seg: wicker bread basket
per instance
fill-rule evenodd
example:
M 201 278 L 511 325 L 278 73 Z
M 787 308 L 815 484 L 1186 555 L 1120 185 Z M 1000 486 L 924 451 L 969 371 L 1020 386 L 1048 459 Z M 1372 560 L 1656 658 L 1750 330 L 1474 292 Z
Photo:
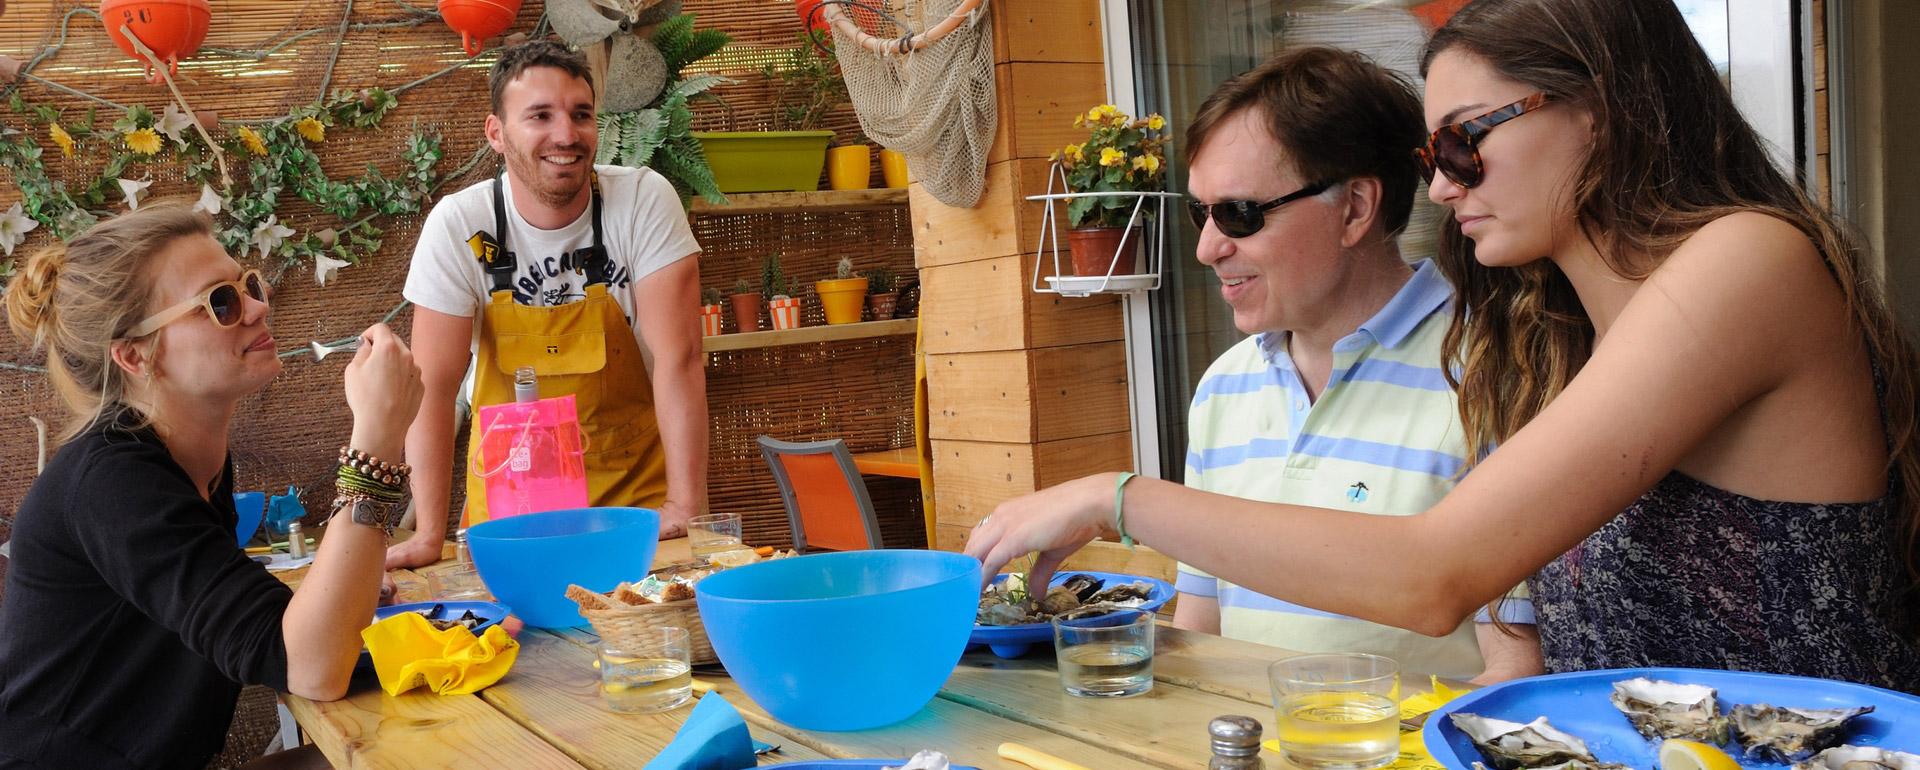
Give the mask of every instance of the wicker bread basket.
M 698 665 L 718 662 L 704 628 L 695 599 L 689 598 L 662 603 L 628 604 L 606 595 L 574 586 L 569 588 L 568 595 L 580 605 L 580 612 L 589 622 L 603 642 L 613 647 L 637 650 L 646 646 L 638 639 L 645 630 L 664 627 L 679 627 L 688 630 L 691 664 Z

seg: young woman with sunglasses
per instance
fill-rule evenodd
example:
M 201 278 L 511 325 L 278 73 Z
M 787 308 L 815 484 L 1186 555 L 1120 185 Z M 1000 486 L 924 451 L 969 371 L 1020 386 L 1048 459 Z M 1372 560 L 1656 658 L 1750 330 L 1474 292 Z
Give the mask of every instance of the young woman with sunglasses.
M 1775 168 L 1670 0 L 1478 0 L 1438 31 L 1428 46 L 1426 112 L 1435 133 L 1419 156 L 1437 171 L 1429 195 L 1453 210 L 1439 255 L 1460 296 L 1451 347 L 1469 442 L 1491 450 L 1441 503 L 1416 517 L 1372 517 L 1206 496 L 1169 484 L 1093 476 L 1004 504 L 976 529 L 967 547 L 993 571 L 1026 551 L 1040 551 L 1035 573 L 1046 573 L 1093 536 L 1123 533 L 1224 578 L 1312 607 L 1439 634 L 1523 578 L 1530 584 L 1549 671 L 1632 666 L 1680 666 L 1767 671 L 1849 680 L 1920 693 L 1920 609 L 1913 600 L 1920 457 L 1915 444 L 1915 357 L 1846 231 Z
M 62 447 L 28 493 L 16 516 L 0 634 L 0 767 L 201 767 L 221 749 L 241 686 L 253 682 L 318 700 L 341 697 L 361 648 L 360 633 L 377 603 L 384 553 L 382 506 L 353 505 L 351 515 L 335 515 L 310 573 L 294 593 L 237 548 L 229 435 L 238 403 L 267 384 L 282 369 L 268 325 L 270 291 L 257 271 L 243 270 L 211 235 L 211 221 L 183 205 L 160 202 L 100 223 L 68 242 L 33 255 L 6 289 L 8 318 L 17 336 L 45 350 L 51 380 L 72 416 Z M 346 398 L 355 418 L 349 446 L 395 464 L 422 391 L 408 349 L 389 329 L 370 327 L 345 375 Z

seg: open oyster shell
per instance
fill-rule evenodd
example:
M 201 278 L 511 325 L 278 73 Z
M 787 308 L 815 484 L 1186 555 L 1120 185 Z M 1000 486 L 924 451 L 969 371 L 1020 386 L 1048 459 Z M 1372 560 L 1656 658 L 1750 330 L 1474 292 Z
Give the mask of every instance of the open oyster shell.
M 1767 758 L 1784 762 L 1799 762 L 1840 743 L 1851 721 L 1874 710 L 1872 706 L 1846 709 L 1806 709 L 1755 704 L 1736 706 L 1730 717 L 1733 736 L 1744 749 L 1746 756 Z
M 1611 701 L 1629 720 L 1640 734 L 1650 739 L 1680 738 L 1718 744 L 1726 742 L 1728 734 L 1728 722 L 1720 713 L 1716 692 L 1713 688 L 1638 677 L 1614 683 Z
M 1792 770 L 1920 770 L 1920 755 L 1883 749 L 1876 747 L 1843 745 L 1824 750 L 1805 761 L 1792 765 Z
M 1544 716 L 1524 724 L 1466 713 L 1457 712 L 1449 715 L 1454 726 L 1468 736 L 1485 757 L 1499 770 L 1514 770 L 1521 768 L 1535 770 L 1578 762 L 1592 767 L 1599 764 L 1583 741 L 1552 726 Z
M 1570 760 L 1566 762 L 1533 769 L 1530 770 L 1633 770 L 1630 766 L 1622 764 L 1581 760 Z M 1486 764 L 1477 761 L 1470 764 L 1474 770 L 1490 770 Z M 1875 768 L 1849 768 L 1849 770 L 1878 770 Z M 1902 768 L 1896 770 L 1906 770 Z

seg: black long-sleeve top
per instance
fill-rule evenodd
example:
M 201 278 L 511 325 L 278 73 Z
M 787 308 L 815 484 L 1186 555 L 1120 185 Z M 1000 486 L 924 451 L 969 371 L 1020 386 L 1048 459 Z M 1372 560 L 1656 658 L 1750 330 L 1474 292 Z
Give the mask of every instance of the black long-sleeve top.
M 285 692 L 288 661 L 280 624 L 292 592 L 236 547 L 231 464 L 224 470 L 209 504 L 151 429 L 132 429 L 125 419 L 100 423 L 62 448 L 33 485 L 16 516 L 10 567 L 0 611 L 0 767 L 138 768 L 201 768 L 221 749 L 242 684 L 260 683 Z

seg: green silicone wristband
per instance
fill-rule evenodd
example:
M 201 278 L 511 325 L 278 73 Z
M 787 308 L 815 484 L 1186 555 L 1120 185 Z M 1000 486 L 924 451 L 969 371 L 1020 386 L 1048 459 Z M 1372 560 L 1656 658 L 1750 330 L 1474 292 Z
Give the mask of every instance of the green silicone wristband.
M 1120 537 L 1120 542 L 1125 546 L 1131 549 L 1135 546 L 1135 540 L 1125 531 L 1123 502 L 1124 498 L 1124 485 L 1138 474 L 1129 471 L 1121 473 L 1115 485 L 1115 495 L 1114 512 L 1116 529 Z

